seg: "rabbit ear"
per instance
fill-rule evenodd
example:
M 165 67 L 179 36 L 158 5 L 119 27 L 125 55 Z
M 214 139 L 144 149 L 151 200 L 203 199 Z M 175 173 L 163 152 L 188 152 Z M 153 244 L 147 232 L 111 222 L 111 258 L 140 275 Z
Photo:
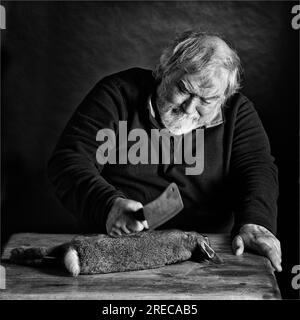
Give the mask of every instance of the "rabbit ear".
M 214 250 L 205 242 L 207 241 L 202 241 L 201 240 L 200 245 L 202 249 L 202 250 L 209 259 L 212 259 L 215 255 L 216 254 Z
M 200 247 L 201 251 L 204 253 L 205 257 L 215 263 L 219 263 L 217 264 L 223 263 L 223 261 L 216 253 L 209 244 L 209 241 L 207 237 L 204 237 L 204 241 L 203 238 L 201 241 L 200 239 L 196 242 L 198 242 L 198 247 Z

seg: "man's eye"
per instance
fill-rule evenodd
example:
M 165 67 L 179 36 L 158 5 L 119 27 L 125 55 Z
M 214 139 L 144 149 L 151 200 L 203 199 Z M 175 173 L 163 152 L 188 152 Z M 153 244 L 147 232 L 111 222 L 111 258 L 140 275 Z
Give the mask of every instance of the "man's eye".
M 187 94 L 188 94 L 188 92 L 185 86 L 182 82 L 179 82 L 177 85 L 178 90 L 182 93 Z
M 204 105 L 207 105 L 211 103 L 211 101 L 204 98 L 202 98 L 201 101 Z

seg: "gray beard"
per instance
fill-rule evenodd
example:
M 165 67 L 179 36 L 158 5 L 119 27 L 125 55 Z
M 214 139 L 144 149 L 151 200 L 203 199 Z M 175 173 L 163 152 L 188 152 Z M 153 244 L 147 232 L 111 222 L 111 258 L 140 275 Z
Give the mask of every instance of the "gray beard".
M 204 119 L 199 115 L 195 115 L 191 116 L 180 109 L 180 107 L 175 108 L 171 106 L 166 106 L 162 101 L 158 99 L 157 106 L 160 117 L 162 123 L 172 134 L 177 135 L 185 134 L 190 132 L 195 129 L 206 125 L 211 122 L 217 113 L 217 109 L 210 115 Z

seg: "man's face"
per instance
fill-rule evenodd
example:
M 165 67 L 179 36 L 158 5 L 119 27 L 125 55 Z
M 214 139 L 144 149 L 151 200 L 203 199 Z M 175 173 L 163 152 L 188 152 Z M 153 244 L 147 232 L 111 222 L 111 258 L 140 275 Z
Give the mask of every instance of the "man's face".
M 224 94 L 227 83 L 227 75 L 225 71 L 220 71 L 213 76 L 209 82 L 202 80 L 201 74 L 174 74 L 166 80 L 162 80 L 161 84 L 158 86 L 157 95 L 157 106 L 160 116 L 162 122 L 171 133 L 176 135 L 185 134 L 195 129 L 210 123 L 219 111 L 221 106 L 224 101 Z

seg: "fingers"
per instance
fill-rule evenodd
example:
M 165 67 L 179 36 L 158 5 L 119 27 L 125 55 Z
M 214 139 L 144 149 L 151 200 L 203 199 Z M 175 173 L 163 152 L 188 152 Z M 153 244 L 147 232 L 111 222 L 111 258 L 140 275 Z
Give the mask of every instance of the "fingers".
M 130 233 L 130 229 L 129 231 L 126 225 L 121 225 L 121 229 L 124 233 L 129 234 Z
M 128 228 L 133 232 L 139 232 L 143 230 L 145 228 L 143 223 L 137 220 L 133 220 L 128 224 Z
M 243 254 L 244 250 L 244 242 L 241 236 L 239 235 L 238 235 L 233 239 L 232 243 L 232 247 L 234 254 L 238 256 L 239 255 Z
M 134 212 L 139 210 L 139 209 L 143 208 L 143 207 L 142 203 L 135 201 L 128 201 L 126 204 L 126 209 L 129 211 L 134 211 Z
M 281 256 L 280 244 L 278 249 L 278 246 L 272 246 L 266 243 L 260 243 L 259 246 L 259 250 L 261 254 L 267 257 L 270 261 L 272 265 L 277 272 L 282 272 L 281 261 L 282 263 Z
M 116 223 L 112 226 L 111 231 L 109 234 L 113 236 L 120 236 L 124 234 L 129 234 L 133 232 L 139 232 L 145 229 L 148 229 L 149 227 L 147 221 L 141 221 L 143 222 L 133 219 L 129 219 L 131 220 L 124 220 L 116 221 Z
M 275 244 L 276 249 L 281 260 L 281 254 L 282 256 L 281 251 L 281 246 L 280 241 L 276 239 Z
M 142 221 L 142 223 L 145 229 L 149 229 L 149 226 L 147 220 L 143 220 L 145 221 Z
M 248 224 L 243 226 L 240 230 L 240 236 L 243 240 L 245 248 L 253 250 L 257 253 L 264 256 L 268 258 L 276 271 L 280 272 L 282 271 L 281 262 L 281 249 L 280 242 L 269 230 L 262 226 L 253 224 Z
M 120 230 L 121 229 L 115 228 L 117 227 L 112 227 L 110 233 L 109 231 L 109 235 L 114 237 L 121 236 L 122 234 Z
M 144 206 L 141 203 L 130 199 L 117 198 L 114 203 L 110 211 L 107 219 L 106 228 L 109 235 L 116 236 L 121 236 L 125 234 L 129 234 L 133 232 L 139 232 L 145 229 L 149 229 L 147 221 L 138 221 L 135 219 L 134 212 L 138 210 Z

